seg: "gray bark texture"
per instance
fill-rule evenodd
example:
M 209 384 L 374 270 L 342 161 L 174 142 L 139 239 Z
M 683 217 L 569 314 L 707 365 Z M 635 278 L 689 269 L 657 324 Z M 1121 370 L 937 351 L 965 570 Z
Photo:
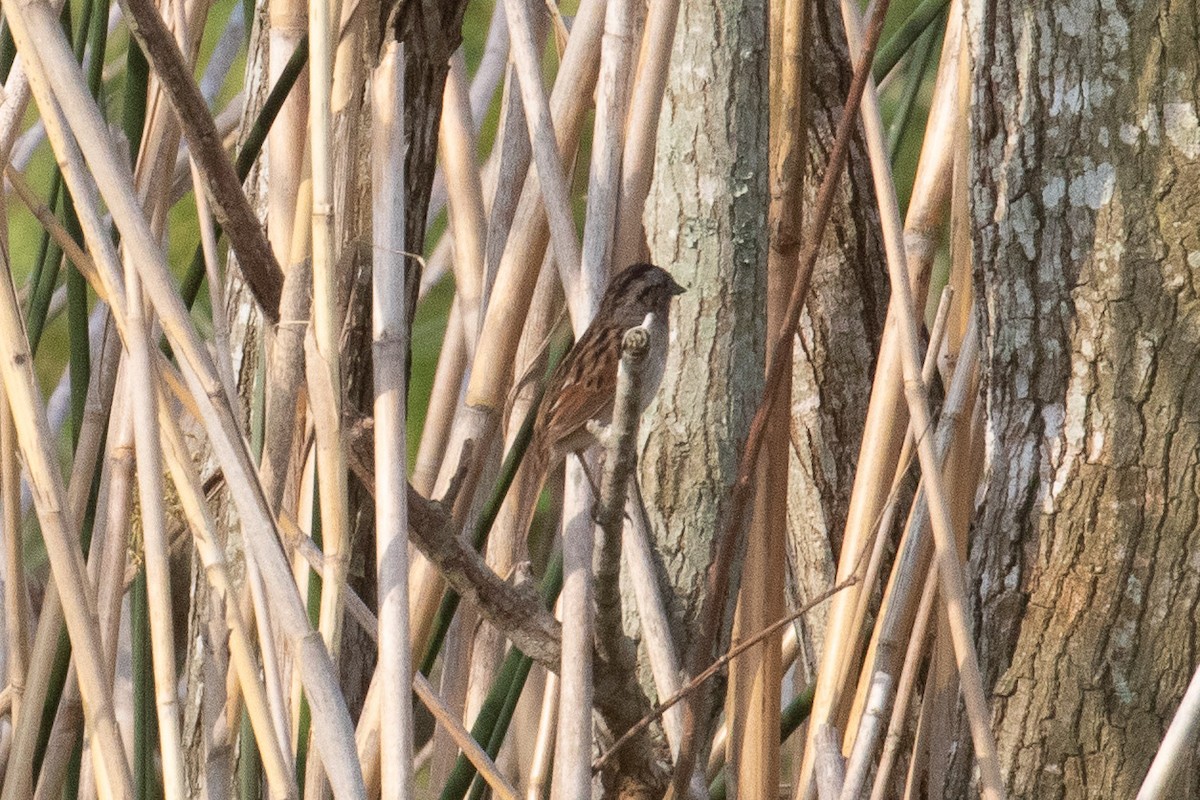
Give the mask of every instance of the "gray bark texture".
M 971 192 L 976 279 L 985 318 L 986 488 L 971 537 L 970 566 L 976 579 L 975 620 L 985 680 L 994 687 L 993 716 L 1002 766 L 1011 798 L 1133 797 L 1198 660 L 1196 607 L 1200 597 L 1198 502 L 1200 495 L 1200 307 L 1196 292 L 1200 263 L 1195 210 L 1200 203 L 1200 126 L 1197 116 L 1200 13 L 1193 2 L 1125 3 L 968 2 L 973 67 Z M 971 754 L 960 752 L 943 796 L 966 797 Z
M 767 36 L 765 3 L 760 0 L 683 0 L 658 132 L 655 172 L 644 215 L 651 260 L 669 270 L 686 290 L 672 312 L 672 345 L 658 398 L 647 414 L 640 447 L 641 481 L 660 558 L 660 578 L 678 651 L 683 661 L 696 634 L 712 540 L 736 474 L 738 457 L 763 388 L 768 192 Z

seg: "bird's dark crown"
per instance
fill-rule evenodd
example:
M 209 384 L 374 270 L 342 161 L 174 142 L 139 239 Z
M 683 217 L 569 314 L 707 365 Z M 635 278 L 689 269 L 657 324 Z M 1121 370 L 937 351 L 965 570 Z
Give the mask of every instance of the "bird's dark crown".
M 649 263 L 636 263 L 623 270 L 613 278 L 602 301 L 602 306 L 631 300 L 635 305 L 652 309 L 668 302 L 672 296 L 678 295 L 686 291 L 671 276 L 666 270 Z

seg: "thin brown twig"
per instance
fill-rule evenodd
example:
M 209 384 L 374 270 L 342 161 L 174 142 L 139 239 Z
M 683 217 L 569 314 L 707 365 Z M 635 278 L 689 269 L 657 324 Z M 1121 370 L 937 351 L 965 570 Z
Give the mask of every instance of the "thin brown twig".
M 726 610 L 728 589 L 734 558 L 743 535 L 754 474 L 772 408 L 782 394 L 785 359 L 780 359 L 795 333 L 811 282 L 811 277 L 846 159 L 861 99 L 866 86 L 889 0 L 878 0 L 868 26 L 845 106 L 838 123 L 833 147 L 814 205 L 814 218 L 807 235 L 784 321 L 769 350 L 763 398 L 753 418 L 731 495 L 726 525 L 719 535 L 709 563 L 705 607 L 701 615 L 701 629 L 691 654 L 691 672 L 698 673 L 710 657 Z M 706 713 L 707 703 L 700 709 L 691 701 L 685 709 L 684 731 L 674 778 L 676 796 L 681 796 L 693 770 L 696 754 L 696 734 L 699 721 Z
M 163 86 L 185 132 L 192 155 L 205 179 L 212 201 L 212 207 L 235 252 L 246 281 L 265 315 L 272 324 L 277 323 L 283 280 L 283 274 L 267 241 L 261 225 L 250 206 L 209 110 L 174 41 L 158 12 L 148 0 L 122 0 L 121 4 L 131 33 L 142 48 Z
M 821 603 L 861 580 L 853 574 L 849 578 L 821 593 L 799 609 L 783 617 L 744 640 L 737 643 L 673 695 L 655 706 L 652 712 L 641 719 L 623 735 L 604 753 L 593 762 L 592 768 L 595 773 L 603 768 L 615 753 L 637 734 L 644 730 L 673 706 L 680 702 L 714 676 L 729 662 L 765 639 L 771 637 Z

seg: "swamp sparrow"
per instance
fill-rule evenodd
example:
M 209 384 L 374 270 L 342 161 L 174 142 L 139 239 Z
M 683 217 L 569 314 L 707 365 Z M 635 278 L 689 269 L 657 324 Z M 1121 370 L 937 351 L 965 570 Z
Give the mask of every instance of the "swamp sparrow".
M 608 425 L 612 419 L 619 361 L 625 332 L 649 321 L 650 346 L 642 376 L 639 410 L 644 411 L 656 393 L 663 376 L 667 354 L 671 298 L 685 291 L 664 269 L 647 263 L 638 263 L 613 276 L 592 322 L 551 375 L 538 411 L 532 437 L 521 468 L 529 477 L 521 479 L 519 531 L 527 533 L 538 495 L 548 473 L 570 453 L 582 451 L 596 441 L 588 423 Z

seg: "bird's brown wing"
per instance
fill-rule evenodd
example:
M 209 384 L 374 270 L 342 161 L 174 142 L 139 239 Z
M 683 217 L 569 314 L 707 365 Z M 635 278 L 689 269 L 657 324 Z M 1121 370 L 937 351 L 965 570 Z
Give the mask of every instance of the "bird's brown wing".
M 601 330 L 588 330 L 552 375 L 545 395 L 546 401 L 539 413 L 541 423 L 537 426 L 544 437 L 543 445 L 560 457 L 587 443 L 586 423 L 594 419 L 606 423 L 611 419 L 618 364 L 623 331 L 614 327 Z

